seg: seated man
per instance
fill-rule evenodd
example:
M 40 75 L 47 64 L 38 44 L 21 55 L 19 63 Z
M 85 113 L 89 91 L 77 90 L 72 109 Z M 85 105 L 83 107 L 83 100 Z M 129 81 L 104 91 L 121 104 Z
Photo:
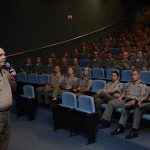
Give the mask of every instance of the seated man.
M 80 73 L 79 61 L 78 58 L 73 58 L 73 67 L 72 65 L 74 72 L 74 76 L 79 77 Z
M 115 68 L 121 70 L 119 71 L 126 70 L 131 70 L 131 61 L 129 60 L 129 56 L 128 52 L 123 52 L 123 59 L 118 62 Z
M 86 93 L 86 92 L 90 92 L 92 85 L 92 79 L 90 79 L 88 75 L 89 75 L 89 69 L 90 68 L 86 67 L 84 68 L 83 69 L 83 77 L 78 79 L 77 82 L 77 87 L 73 89 L 73 93 L 74 91 L 78 97 L 79 96 Z
M 52 59 L 53 58 L 49 57 L 47 63 L 44 67 L 44 73 L 48 74 L 52 74 L 54 70 L 53 61 L 52 63 Z
M 35 64 L 33 64 L 32 69 L 32 73 L 35 73 L 40 74 L 44 73 L 44 68 L 41 61 L 41 57 L 40 56 L 36 56 L 35 59 Z
M 30 57 L 27 57 L 26 60 L 25 64 L 20 68 L 21 73 L 22 72 L 26 72 L 28 74 L 32 72 L 32 61 Z
M 54 95 L 56 96 L 51 99 L 53 100 L 57 100 L 58 99 L 58 95 L 59 96 L 63 93 L 61 92 L 68 91 L 72 91 L 72 89 L 76 87 L 76 83 L 77 79 L 75 76 L 74 78 L 73 69 L 74 68 L 70 67 L 69 66 L 67 75 L 64 76 L 64 81 L 63 79 L 62 83 L 60 87 L 56 86 L 54 88 L 53 93 L 56 93 Z
M 148 67 L 148 62 L 142 58 L 142 51 L 137 51 L 137 55 L 135 60 L 132 60 L 132 67 L 130 68 L 135 68 L 140 70 L 141 71 L 147 71 Z
M 113 71 L 112 74 L 111 81 L 107 83 L 104 89 L 100 90 L 98 90 L 94 96 L 95 105 L 98 113 L 99 120 L 101 120 L 102 113 L 101 108 L 101 104 L 106 103 L 107 103 L 111 100 L 115 99 L 120 96 L 121 93 L 123 89 L 122 83 L 120 83 L 119 79 L 118 81 L 119 73 L 117 71 Z
M 107 107 L 106 107 L 102 116 L 103 123 L 105 127 L 109 127 L 110 125 L 111 118 L 112 114 L 115 109 L 123 107 L 124 104 L 128 102 L 133 100 L 137 101 L 139 97 L 140 98 L 145 93 L 145 89 L 146 85 L 141 82 L 140 79 L 140 71 L 136 69 L 135 69 L 133 70 L 132 71 L 132 81 L 127 83 L 126 84 L 125 89 L 119 98 L 113 100 L 108 103 Z
M 133 100 L 126 104 L 124 106 L 123 111 L 121 115 L 121 117 L 119 121 L 119 127 L 115 130 L 110 133 L 113 135 L 115 135 L 120 134 L 124 132 L 125 125 L 129 116 L 129 111 L 131 111 L 127 109 L 129 104 L 133 107 L 130 108 L 132 108 L 136 106 L 135 110 L 134 111 L 133 117 L 132 130 L 125 138 L 128 139 L 134 138 L 138 136 L 137 130 L 138 130 L 140 123 L 142 111 L 144 113 L 150 113 L 150 100 L 149 102 L 148 98 L 150 95 L 150 87 L 147 87 L 145 93 L 142 97 L 138 99 L 138 101 Z M 134 104 L 137 103 L 137 105 Z
M 42 98 L 42 94 L 44 94 L 45 102 L 45 108 L 48 108 L 50 105 L 49 93 L 52 92 L 52 97 L 56 97 L 55 93 L 53 91 L 54 87 L 59 87 L 61 84 L 63 80 L 63 77 L 60 73 L 60 68 L 57 64 L 54 69 L 54 72 L 56 72 L 50 75 L 50 80 L 45 86 L 39 87 L 36 89 L 36 93 L 39 105 L 40 104 L 44 103 L 43 102 Z

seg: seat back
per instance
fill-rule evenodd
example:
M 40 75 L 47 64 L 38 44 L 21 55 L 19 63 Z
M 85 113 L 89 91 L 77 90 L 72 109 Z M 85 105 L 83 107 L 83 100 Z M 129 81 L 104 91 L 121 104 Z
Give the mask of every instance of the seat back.
M 140 78 L 142 82 L 146 84 L 150 84 L 150 72 L 148 71 L 141 71 L 140 74 Z
M 48 74 L 41 74 L 40 76 L 39 74 L 38 84 L 43 84 L 44 85 L 45 84 L 49 81 L 50 77 Z
M 118 71 L 119 75 L 120 73 L 118 69 L 107 69 L 106 72 L 106 79 L 111 80 L 111 75 L 113 71 Z M 119 78 L 120 80 L 120 75 Z
M 113 55 L 117 55 L 121 52 L 119 52 L 119 48 L 112 48 L 110 49 L 112 54 Z
M 67 107 L 72 108 L 77 108 L 77 104 L 76 95 L 74 93 L 70 92 L 63 92 L 62 95 L 62 103 L 58 105 Z
M 27 74 L 24 72 L 20 72 L 18 73 L 17 74 L 17 81 L 22 82 L 27 82 Z
M 68 63 L 69 66 L 73 66 L 73 59 L 69 59 L 67 63 Z
M 78 106 L 77 110 L 87 113 L 95 113 L 95 107 L 93 97 L 85 95 L 81 95 L 80 97 L 79 95 L 78 102 Z
M 96 92 L 96 91 L 104 88 L 106 84 L 106 81 L 102 80 L 93 80 L 92 83 L 92 88 L 91 92 Z
M 38 77 L 37 73 L 31 73 L 29 74 L 28 75 L 28 81 L 27 82 L 35 84 L 39 83 L 38 82 Z
M 105 77 L 104 69 L 102 68 L 94 68 L 92 69 L 92 73 L 91 77 L 94 78 L 100 79 L 104 79 Z
M 23 95 L 21 96 L 25 97 L 30 98 L 35 98 L 35 96 L 34 87 L 30 85 L 24 85 L 23 88 Z
M 121 81 L 127 82 L 132 81 L 132 70 L 123 70 L 122 73 L 121 77 Z
M 82 59 L 79 61 L 80 67 L 85 67 L 89 65 L 89 60 L 85 59 Z

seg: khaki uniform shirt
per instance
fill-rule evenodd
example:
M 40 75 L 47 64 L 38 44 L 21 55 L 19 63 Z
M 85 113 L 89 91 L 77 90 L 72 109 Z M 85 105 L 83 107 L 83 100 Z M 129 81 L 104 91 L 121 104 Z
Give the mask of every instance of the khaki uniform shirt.
M 125 98 L 134 99 L 138 99 L 139 97 L 144 95 L 145 91 L 146 85 L 144 84 L 139 80 L 137 81 L 134 83 L 135 82 L 130 82 L 126 84 L 125 89 L 124 93 L 125 91 Z
M 69 76 L 65 76 L 64 79 L 62 83 L 63 89 L 72 89 L 76 86 L 76 82 L 77 78 L 76 77 L 75 78 L 73 74 L 72 76 L 68 77 Z
M 3 69 L 0 71 L 2 71 L 2 75 L 0 72 L 0 109 L 5 109 L 9 108 L 12 104 L 12 95 L 10 83 L 8 79 L 8 72 Z
M 59 73 L 55 74 L 57 73 L 54 73 L 50 75 L 50 80 L 48 84 L 51 86 L 55 86 L 53 87 L 57 86 L 61 86 L 59 85 L 61 84 L 63 80 L 63 76 Z
M 79 78 L 78 81 L 78 88 L 79 86 L 81 90 L 82 89 L 89 87 L 91 88 L 92 86 L 92 79 L 91 79 L 88 77 L 82 77 L 84 78 Z
M 107 90 L 112 89 L 116 89 L 114 90 L 118 91 L 112 94 L 111 95 L 115 97 L 119 97 L 122 93 L 123 87 L 122 83 L 119 82 L 121 81 L 113 82 L 111 81 L 107 83 L 104 89 Z

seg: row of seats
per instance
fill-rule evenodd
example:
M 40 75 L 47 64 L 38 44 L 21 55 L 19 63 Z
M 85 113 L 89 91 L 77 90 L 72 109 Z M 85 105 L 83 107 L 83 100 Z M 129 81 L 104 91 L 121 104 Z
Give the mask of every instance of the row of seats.
M 62 99 L 60 104 L 59 104 L 52 109 L 54 122 L 54 129 L 56 130 L 60 128 L 61 128 L 61 123 L 64 122 L 69 126 L 70 134 L 71 135 L 73 135 L 73 132 L 78 133 L 79 128 L 84 124 L 84 130 L 85 128 L 88 134 L 88 143 L 90 143 L 95 142 L 96 130 L 97 120 L 97 116 L 95 108 L 94 101 L 92 96 L 82 95 L 77 98 L 75 94 L 71 92 L 63 92 L 62 95 L 61 99 Z M 23 88 L 23 95 L 22 93 L 21 97 L 25 98 L 25 102 L 27 103 L 27 107 L 28 106 L 32 104 L 33 107 L 28 107 L 29 117 L 31 120 L 35 118 L 35 105 L 33 105 L 31 100 L 36 98 L 35 97 L 34 87 L 30 85 L 24 85 Z M 102 80 L 93 80 L 92 88 L 91 92 L 95 93 L 98 89 L 102 89 L 105 87 L 106 83 L 106 81 Z M 141 119 L 150 120 L 150 114 L 144 114 Z M 122 112 L 122 108 L 119 108 L 115 111 L 120 113 Z M 106 108 L 107 104 L 102 104 L 101 106 L 102 108 Z M 131 110 L 130 113 L 133 113 L 134 110 Z M 125 85 L 127 83 L 123 83 L 125 87 Z M 22 104 L 22 99 L 21 102 Z
M 89 67 L 89 77 L 90 77 L 94 79 L 102 79 L 111 80 L 111 75 L 113 71 L 118 71 L 120 74 L 120 77 L 119 79 L 124 82 L 127 82 L 132 81 L 132 70 L 124 70 L 120 73 L 119 71 L 118 69 L 109 69 L 105 70 L 102 68 L 96 68 L 90 69 Z M 47 74 L 41 74 L 39 75 L 35 73 L 31 73 L 27 75 L 25 72 L 21 72 L 17 74 L 17 76 L 16 80 L 20 82 L 26 82 L 38 84 L 45 84 L 50 78 L 51 77 Z M 150 72 L 148 71 L 142 71 L 140 72 L 141 74 L 140 78 L 142 82 L 146 84 L 150 84 Z M 83 76 L 82 67 L 80 67 L 80 77 L 82 77 Z M 106 77 L 105 75 L 106 73 Z
M 86 131 L 88 138 L 88 144 L 95 142 L 96 132 L 97 120 L 97 114 L 96 114 L 94 102 L 93 97 L 85 95 L 82 95 L 77 98 L 75 94 L 70 92 L 63 92 L 62 95 L 62 102 L 56 106 L 52 108 L 54 123 L 54 129 L 57 130 L 61 128 L 65 123 L 65 126 L 69 127 L 70 133 L 70 135 L 73 135 L 73 133 L 79 133 L 80 130 L 82 130 Z
M 19 72 L 21 73 L 17 73 L 16 80 L 16 81 L 25 83 L 40 84 L 44 85 L 45 84 L 49 81 L 50 77 L 50 75 L 48 74 L 42 74 L 38 75 L 37 73 L 33 73 L 27 74 L 24 72 Z
M 29 97 L 27 98 L 31 99 L 35 98 L 34 90 L 33 86 L 29 85 L 25 85 L 23 88 L 23 95 L 20 96 L 25 97 Z M 94 93 L 96 93 L 96 91 L 104 88 L 106 84 L 106 81 L 102 80 L 93 80 L 91 92 Z M 62 104 L 67 104 L 71 105 L 71 104 L 75 107 L 77 108 L 77 105 L 73 105 L 74 102 L 70 102 L 70 99 L 66 98 L 65 100 L 65 97 L 62 96 L 62 103 L 64 99 L 64 103 Z M 150 115 L 148 114 L 144 114 L 143 117 L 143 119 L 150 120 Z M 122 108 L 118 108 L 116 111 L 121 113 L 122 112 Z M 101 106 L 102 108 L 106 108 L 107 104 L 102 104 Z M 92 109 L 93 113 L 95 111 L 92 105 Z M 125 87 L 125 83 L 123 83 L 123 87 Z M 131 113 L 133 112 L 132 110 Z

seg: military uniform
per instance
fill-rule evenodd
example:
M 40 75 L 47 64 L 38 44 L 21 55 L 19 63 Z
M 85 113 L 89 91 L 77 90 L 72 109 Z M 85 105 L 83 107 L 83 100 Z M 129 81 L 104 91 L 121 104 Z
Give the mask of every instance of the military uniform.
M 139 126 L 141 118 L 142 111 L 148 113 L 150 113 L 150 100 L 148 100 L 147 103 L 141 103 L 138 108 L 135 108 L 133 116 L 133 121 L 132 128 L 137 129 L 139 128 Z M 123 111 L 120 119 L 119 122 L 121 125 L 125 126 L 125 125 L 130 113 L 129 114 L 129 110 L 125 110 L 125 108 L 123 108 Z M 144 95 L 145 96 L 149 96 L 150 94 L 150 87 L 147 87 L 145 92 Z M 125 105 L 129 105 L 127 104 L 129 103 L 125 104 Z
M 55 92 L 53 91 L 54 87 L 59 87 L 61 84 L 63 80 L 63 76 L 59 73 L 56 74 L 56 73 L 50 75 L 50 81 L 46 84 L 49 85 L 49 86 L 38 87 L 36 90 L 37 100 L 38 98 L 38 102 L 40 105 L 43 101 L 42 98 L 42 94 L 44 95 L 45 99 L 45 104 L 50 104 L 49 95 L 49 93 L 53 92 L 52 93 L 52 97 L 56 97 L 57 96 Z
M 45 65 L 44 68 L 44 73 L 48 74 L 52 74 L 54 70 L 54 68 L 53 64 L 47 64 L 49 65 Z
M 103 68 L 103 64 L 102 60 L 98 59 L 92 59 L 90 62 L 90 68 Z
M 115 99 L 115 100 L 110 101 L 105 109 L 105 110 L 102 116 L 102 119 L 107 120 L 105 121 L 110 121 L 111 119 L 112 114 L 114 109 L 120 108 L 124 106 L 123 105 L 131 100 L 135 99 L 135 100 L 137 99 L 145 93 L 145 91 L 146 85 L 144 84 L 139 80 L 135 82 L 136 83 L 132 82 L 126 83 L 125 90 L 124 89 L 125 96 L 126 97 L 122 100 Z
M 73 66 L 72 69 L 73 67 L 74 76 L 79 77 L 80 75 L 80 67 L 78 66 Z
M 116 62 L 113 58 L 111 59 L 105 59 L 104 62 L 104 69 L 111 69 L 115 67 L 116 63 Z
M 117 64 L 115 68 L 121 70 L 130 70 L 131 68 L 131 61 L 129 60 L 123 60 L 118 63 Z
M 68 66 L 69 67 L 67 63 L 63 64 L 60 64 L 60 70 L 62 71 L 60 71 L 62 75 L 66 75 L 68 70 Z
M 83 53 L 80 53 L 80 59 L 88 59 L 89 61 L 90 57 L 90 54 L 87 52 Z
M 26 64 L 20 68 L 20 71 L 25 72 L 28 74 L 32 72 L 32 64 Z
M 56 86 L 58 87 L 54 87 L 53 93 L 55 93 L 52 95 L 56 95 L 52 97 L 58 98 L 59 95 L 60 97 L 62 93 L 66 91 L 70 91 L 74 88 L 76 87 L 76 83 L 77 79 L 76 76 L 75 78 L 73 74 L 72 76 L 68 77 L 70 76 L 65 76 L 63 81 L 61 87 Z
M 0 150 L 5 150 L 7 149 L 8 141 L 9 143 L 10 128 L 9 111 L 9 109 L 12 104 L 12 94 L 11 89 L 10 82 L 8 78 L 8 72 L 3 69 L 1 69 L 0 74 Z M 15 80 L 14 82 L 16 83 Z
M 94 97 L 95 105 L 98 113 L 99 119 L 101 119 L 102 113 L 101 108 L 101 104 L 106 103 L 107 103 L 112 100 L 120 96 L 121 93 L 123 89 L 122 83 L 120 83 L 120 81 L 113 82 L 111 81 L 107 83 L 104 89 L 104 90 L 101 91 L 100 94 L 95 94 Z M 112 94 L 107 94 L 109 93 L 105 92 L 105 90 L 109 90 L 110 89 L 115 89 L 116 91 L 116 92 Z
M 32 67 L 32 73 L 35 73 L 40 74 L 44 73 L 44 68 L 42 64 L 34 64 Z
M 85 93 L 90 91 L 80 92 L 80 91 L 84 90 L 86 88 L 91 89 L 92 85 L 92 79 L 91 79 L 88 77 L 82 77 L 84 78 L 79 78 L 77 81 L 77 88 L 78 88 L 81 90 L 75 93 L 77 97 L 78 96 L 83 95 Z
M 141 60 L 138 59 L 134 60 L 132 62 L 132 69 L 133 67 L 140 70 L 141 71 L 147 71 L 148 65 L 147 61 L 142 59 Z

